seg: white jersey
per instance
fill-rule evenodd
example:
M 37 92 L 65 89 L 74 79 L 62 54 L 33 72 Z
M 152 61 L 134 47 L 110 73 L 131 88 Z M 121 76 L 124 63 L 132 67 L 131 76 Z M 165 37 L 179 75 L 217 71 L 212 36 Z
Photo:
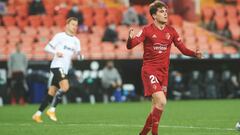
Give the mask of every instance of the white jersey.
M 64 73 L 67 74 L 68 74 L 68 71 L 71 64 L 71 60 L 73 55 L 79 53 L 81 49 L 80 46 L 80 41 L 77 37 L 68 35 L 64 32 L 60 32 L 55 35 L 47 45 L 46 47 L 47 49 L 47 46 L 53 48 L 55 52 L 59 52 L 63 53 L 63 57 L 58 57 L 55 53 L 53 60 L 52 60 L 50 68 L 62 68 Z

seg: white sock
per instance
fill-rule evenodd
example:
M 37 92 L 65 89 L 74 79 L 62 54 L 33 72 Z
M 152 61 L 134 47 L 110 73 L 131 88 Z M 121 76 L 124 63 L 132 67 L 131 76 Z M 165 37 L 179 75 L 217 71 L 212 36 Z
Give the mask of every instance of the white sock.
M 41 114 L 42 116 L 42 112 L 41 111 L 37 111 L 35 114 L 40 116 Z
M 49 109 L 51 112 L 55 112 L 56 108 L 54 107 L 52 107 Z

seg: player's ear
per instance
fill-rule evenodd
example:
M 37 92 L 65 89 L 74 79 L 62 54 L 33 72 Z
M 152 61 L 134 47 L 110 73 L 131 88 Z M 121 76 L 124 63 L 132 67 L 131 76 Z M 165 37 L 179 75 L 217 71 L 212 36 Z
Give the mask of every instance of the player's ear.
M 153 19 L 155 20 L 156 18 L 156 14 L 152 14 Z

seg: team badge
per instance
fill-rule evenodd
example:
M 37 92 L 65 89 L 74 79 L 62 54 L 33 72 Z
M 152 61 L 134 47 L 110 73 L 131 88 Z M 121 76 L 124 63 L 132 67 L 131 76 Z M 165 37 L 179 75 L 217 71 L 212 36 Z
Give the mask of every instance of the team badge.
M 168 33 L 167 34 L 166 32 L 165 37 L 168 41 L 170 38 L 170 34 Z

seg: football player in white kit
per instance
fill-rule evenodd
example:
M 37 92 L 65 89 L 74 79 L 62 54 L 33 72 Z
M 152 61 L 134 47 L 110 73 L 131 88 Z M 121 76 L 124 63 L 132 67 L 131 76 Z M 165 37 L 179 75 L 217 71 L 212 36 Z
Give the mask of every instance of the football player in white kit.
M 51 107 L 48 109 L 46 113 L 51 120 L 56 121 L 57 121 L 57 119 L 55 113 L 55 109 L 57 105 L 61 100 L 62 96 L 68 91 L 69 87 L 68 75 L 68 71 L 70 66 L 72 57 L 75 55 L 77 55 L 79 59 L 81 57 L 80 50 L 80 41 L 75 35 L 77 31 L 78 25 L 78 19 L 74 17 L 67 18 L 65 32 L 61 32 L 56 34 L 46 46 L 45 51 L 54 55 L 54 57 L 51 63 L 50 67 L 51 75 L 53 75 L 51 79 L 50 87 L 49 87 L 47 96 L 45 97 L 38 110 L 32 117 L 33 120 L 38 123 L 42 123 L 43 122 L 41 118 L 41 116 L 46 107 L 51 103 Z

